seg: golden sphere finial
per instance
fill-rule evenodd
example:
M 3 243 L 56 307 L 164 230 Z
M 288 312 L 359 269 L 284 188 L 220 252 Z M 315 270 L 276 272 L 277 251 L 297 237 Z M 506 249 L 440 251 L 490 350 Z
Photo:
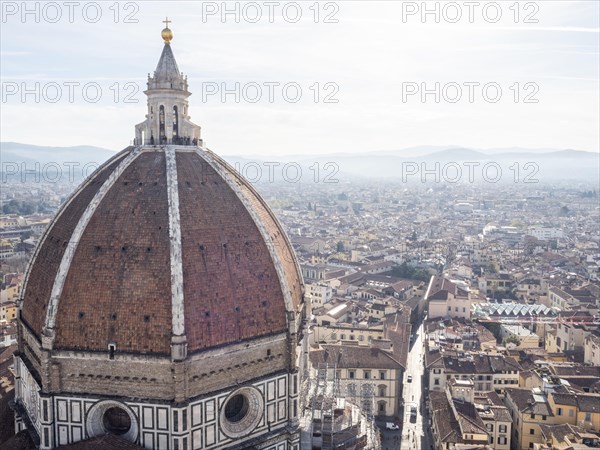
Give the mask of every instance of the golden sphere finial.
M 166 27 L 162 30 L 161 35 L 165 43 L 165 44 L 169 44 L 170 42 L 173 38 L 173 34 L 169 27 L 168 26 L 171 21 L 170 22 L 167 16 L 166 20 L 162 22 L 165 23 Z

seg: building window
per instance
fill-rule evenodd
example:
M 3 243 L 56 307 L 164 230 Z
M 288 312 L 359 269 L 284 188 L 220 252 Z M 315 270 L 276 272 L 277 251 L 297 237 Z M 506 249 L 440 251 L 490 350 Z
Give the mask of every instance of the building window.
M 108 345 L 109 355 L 109 359 L 114 359 L 114 357 L 116 349 L 116 344 L 112 343 Z
M 179 122 L 179 117 L 178 110 L 177 106 L 173 106 L 173 131 L 172 129 L 173 138 L 177 138 L 179 133 L 178 134 Z
M 503 436 L 500 437 L 499 436 L 497 441 L 499 445 L 506 445 L 507 443 L 507 438 Z
M 568 412 L 569 417 L 573 417 L 574 415 L 574 411 L 573 409 L 569 409 Z
M 246 415 L 248 411 L 250 406 L 249 401 L 247 397 L 241 394 L 237 394 L 228 401 L 225 407 L 225 418 L 232 423 L 236 423 L 241 421 Z
M 380 371 L 379 376 L 380 374 L 380 379 L 382 380 L 386 379 L 386 372 L 384 371 Z
M 131 421 L 128 413 L 124 410 L 118 407 L 114 407 L 107 409 L 103 416 L 103 425 L 106 431 L 111 434 L 118 435 L 124 435 L 130 430 L 131 426 Z
M 349 377 L 350 379 L 354 379 L 355 377 L 355 372 L 354 370 L 350 370 L 349 373 Z
M 160 105 L 159 110 L 159 135 L 160 143 L 164 143 L 166 141 L 165 124 L 165 110 L 163 105 Z
M 547 417 L 546 415 L 542 415 L 542 420 L 545 421 Z
M 531 413 L 533 414 L 530 414 L 530 418 L 533 419 L 535 419 L 535 414 Z
M 435 378 L 434 381 L 434 385 L 440 385 L 440 380 L 437 378 Z
M 591 422 L 592 418 L 591 417 L 591 413 L 585 413 L 585 421 L 590 422 Z
M 364 370 L 364 379 L 371 379 L 371 372 L 366 370 Z
M 529 433 L 530 435 L 534 435 L 535 434 L 535 430 L 532 428 L 531 428 Z
M 499 428 L 499 432 L 502 433 L 506 433 L 507 429 L 507 426 L 505 425 L 500 425 Z

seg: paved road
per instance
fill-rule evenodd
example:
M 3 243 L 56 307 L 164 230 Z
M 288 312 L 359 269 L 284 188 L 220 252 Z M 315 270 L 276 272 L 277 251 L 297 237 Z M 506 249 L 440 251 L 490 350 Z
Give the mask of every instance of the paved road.
M 407 366 L 403 386 L 403 401 L 404 405 L 403 412 L 398 413 L 402 422 L 400 431 L 385 430 L 385 422 L 378 423 L 383 432 L 383 437 L 381 443 L 381 450 L 429 450 L 431 439 L 427 427 L 427 419 L 423 402 L 424 396 L 422 388 L 424 369 L 423 359 L 424 347 L 424 328 L 422 323 L 413 334 L 414 343 L 410 348 L 407 360 Z M 411 405 L 415 407 L 417 411 L 416 419 L 410 416 Z M 409 375 L 413 378 L 410 384 L 407 380 Z
M 405 450 L 430 450 L 430 439 L 427 430 L 427 420 L 425 412 L 425 407 L 422 388 L 424 369 L 423 359 L 424 349 L 424 328 L 422 323 L 413 334 L 414 338 L 414 342 L 409 352 L 407 360 L 407 366 L 404 383 L 404 389 L 403 393 L 404 407 L 403 425 L 400 449 Z M 412 406 L 416 407 L 417 413 L 416 419 L 410 415 L 410 411 Z M 407 379 L 410 374 L 413 380 L 409 383 Z

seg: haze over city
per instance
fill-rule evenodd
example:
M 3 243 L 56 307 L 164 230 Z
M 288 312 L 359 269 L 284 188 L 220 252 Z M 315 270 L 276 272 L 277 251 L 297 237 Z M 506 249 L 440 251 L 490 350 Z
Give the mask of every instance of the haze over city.
M 1 2 L 0 217 L 0 450 L 591 450 L 600 448 L 600 258 L 599 43 L 600 2 L 497 2 L 409 1 L 387 2 Z

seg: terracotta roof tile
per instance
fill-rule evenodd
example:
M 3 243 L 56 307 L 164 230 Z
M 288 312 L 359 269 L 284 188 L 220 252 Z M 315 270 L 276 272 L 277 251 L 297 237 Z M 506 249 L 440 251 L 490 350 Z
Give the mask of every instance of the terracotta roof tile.
M 74 240 L 73 233 L 88 206 L 113 171 L 120 170 L 113 185 L 105 185 L 106 192 L 92 213 L 77 243 L 58 302 L 55 329 L 55 348 L 99 351 L 106 351 L 109 343 L 117 343 L 117 351 L 165 355 L 170 353 L 172 327 L 172 245 L 167 167 L 165 153 L 161 148 L 134 149 L 130 147 L 98 170 L 62 209 L 42 240 L 24 290 L 23 320 L 39 338 L 42 333 L 51 292 L 68 243 Z M 298 312 L 302 301 L 302 280 L 293 250 L 280 224 L 256 191 L 228 165 L 209 150 L 175 149 L 179 223 L 181 234 L 182 276 L 185 331 L 189 353 L 217 346 L 288 330 L 286 310 Z M 128 167 L 117 169 L 117 165 L 127 157 L 134 155 Z

